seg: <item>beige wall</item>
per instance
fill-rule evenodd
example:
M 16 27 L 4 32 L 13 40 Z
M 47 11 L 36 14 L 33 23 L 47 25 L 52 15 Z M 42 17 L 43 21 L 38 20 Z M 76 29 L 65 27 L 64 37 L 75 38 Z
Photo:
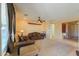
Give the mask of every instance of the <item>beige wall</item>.
M 48 24 L 46 23 L 41 24 L 43 25 L 32 25 L 27 23 L 30 22 L 35 22 L 28 18 L 26 19 L 24 19 L 24 17 L 21 13 L 17 11 L 16 14 L 16 31 L 19 32 L 22 30 L 24 30 L 24 34 L 26 34 L 26 35 L 31 32 L 40 32 L 47 31 L 47 28 Z
M 60 40 L 62 39 L 62 23 L 55 23 L 55 37 L 53 38 Z
M 50 32 L 49 30 L 53 28 L 49 28 L 50 27 L 50 24 L 47 23 L 45 23 L 41 25 L 30 25 L 30 24 L 28 24 L 28 22 L 32 22 L 32 21 L 30 21 L 31 19 L 28 18 L 27 19 L 24 19 L 23 15 L 18 12 L 17 12 L 16 16 L 17 15 L 16 18 L 17 20 L 16 20 L 16 30 L 17 32 L 20 32 L 21 30 L 24 30 L 25 33 L 27 35 L 28 33 L 30 33 L 30 32 L 42 32 L 42 31 L 46 31 L 46 32 L 49 31 L 47 34 L 48 37 L 50 37 L 50 33 L 52 34 L 52 32 Z M 55 24 L 55 29 L 54 30 L 55 32 L 54 32 L 54 36 L 52 36 L 53 39 L 58 39 L 58 40 L 62 40 L 64 38 L 62 37 L 62 24 L 63 22 L 56 22 L 56 23 L 54 23 Z M 68 25 L 68 24 L 67 24 Z M 67 28 L 68 28 L 68 27 Z M 50 33 L 49 32 L 50 32 Z
M 48 23 L 47 23 L 40 25 L 29 25 L 28 23 L 31 19 L 30 20 L 27 16 L 27 19 L 24 19 L 24 16 L 18 11 L 16 11 L 16 31 L 19 32 L 22 30 L 24 30 L 25 34 L 28 34 L 30 32 L 36 32 L 34 31 L 39 32 L 46 31 L 47 33 L 48 38 L 50 36 L 49 33 L 50 35 L 49 31 L 50 27 L 49 29 L 50 24 Z M 55 30 L 54 28 L 55 33 L 54 31 L 54 36 L 51 37 L 54 39 L 62 40 L 62 23 L 65 22 L 75 21 L 75 19 L 71 20 L 72 19 L 69 20 L 65 21 L 67 20 L 63 21 L 56 22 L 54 23 L 55 25 Z M 31 20 L 31 22 L 32 22 L 32 21 Z M 52 28 L 51 27 L 51 29 L 52 29 Z

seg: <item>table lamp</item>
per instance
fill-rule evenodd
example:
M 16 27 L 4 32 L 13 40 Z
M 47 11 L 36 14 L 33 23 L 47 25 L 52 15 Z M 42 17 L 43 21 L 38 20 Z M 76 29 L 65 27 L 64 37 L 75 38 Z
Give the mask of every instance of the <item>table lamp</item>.
M 21 32 L 21 36 L 23 36 L 23 34 L 24 30 L 19 31 Z

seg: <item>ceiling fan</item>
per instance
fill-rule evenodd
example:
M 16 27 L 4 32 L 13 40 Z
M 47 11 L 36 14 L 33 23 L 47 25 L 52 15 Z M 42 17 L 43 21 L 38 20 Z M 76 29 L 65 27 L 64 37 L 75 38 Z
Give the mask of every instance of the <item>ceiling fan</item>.
M 40 16 L 39 18 L 38 16 L 38 22 L 39 20 L 41 24 L 42 23 L 46 21 L 45 20 L 41 20 Z
M 41 25 L 44 21 L 45 23 L 45 20 L 41 20 L 41 18 L 39 16 L 37 22 L 30 22 L 27 24 L 39 25 Z

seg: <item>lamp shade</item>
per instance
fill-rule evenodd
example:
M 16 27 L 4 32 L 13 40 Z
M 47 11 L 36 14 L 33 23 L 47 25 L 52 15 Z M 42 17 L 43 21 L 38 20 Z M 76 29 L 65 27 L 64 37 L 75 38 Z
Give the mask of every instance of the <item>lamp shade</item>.
M 23 30 L 19 31 L 22 33 L 25 31 Z

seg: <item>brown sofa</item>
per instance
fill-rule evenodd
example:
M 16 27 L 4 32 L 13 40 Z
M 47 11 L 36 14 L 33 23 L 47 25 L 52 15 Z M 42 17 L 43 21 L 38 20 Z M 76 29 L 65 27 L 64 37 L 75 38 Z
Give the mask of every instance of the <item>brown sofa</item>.
M 29 33 L 27 36 L 23 36 L 22 37 L 18 35 L 18 38 L 19 39 L 17 43 L 19 50 L 18 50 L 18 55 L 25 56 L 25 55 L 32 56 L 32 55 L 36 55 L 39 54 L 39 51 L 40 51 L 40 44 L 41 44 L 41 39 L 44 39 L 45 38 L 45 34 L 44 33 L 38 33 L 38 32 Z M 28 42 L 30 42 L 28 43 Z M 20 46 L 20 47 L 19 46 Z M 21 46 L 22 46 L 22 47 Z M 21 47 L 21 48 L 20 48 Z
M 29 39 L 33 40 L 37 40 L 44 39 L 46 35 L 44 34 L 46 33 L 42 33 L 34 32 L 33 33 L 29 33 L 28 35 Z

